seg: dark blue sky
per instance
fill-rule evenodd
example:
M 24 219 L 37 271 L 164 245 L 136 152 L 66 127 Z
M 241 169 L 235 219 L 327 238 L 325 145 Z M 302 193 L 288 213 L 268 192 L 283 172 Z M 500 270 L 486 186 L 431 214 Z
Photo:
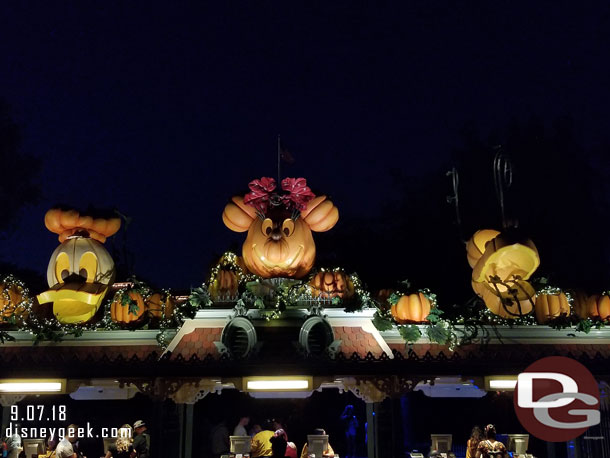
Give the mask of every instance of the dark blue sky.
M 306 5 L 283 2 L 6 2 L 0 6 L 0 95 L 12 105 L 15 118 L 23 127 L 23 150 L 43 159 L 41 203 L 23 210 L 14 232 L 0 242 L 0 258 L 43 273 L 57 240 L 43 225 L 44 212 L 56 203 L 117 208 L 134 219 L 129 235 L 138 274 L 162 286 L 187 287 L 201 282 L 213 257 L 244 238 L 225 229 L 220 217 L 225 201 L 255 177 L 275 175 L 275 141 L 279 132 L 297 159 L 286 174 L 307 177 L 315 191 L 331 194 L 345 220 L 355 216 L 378 218 L 384 202 L 399 198 L 418 199 L 418 195 L 396 196 L 402 189 L 392 178 L 392 170 L 400 170 L 404 179 L 444 173 L 451 165 L 451 151 L 461 146 L 460 131 L 466 123 L 474 123 L 483 134 L 505 130 L 511 118 L 527 120 L 534 115 L 547 124 L 566 114 L 574 119 L 578 141 L 588 147 L 607 143 L 610 120 L 609 46 L 610 12 L 605 2 L 442 2 L 429 0 L 402 2 L 310 2 Z M 447 211 L 444 201 L 438 203 L 439 211 Z

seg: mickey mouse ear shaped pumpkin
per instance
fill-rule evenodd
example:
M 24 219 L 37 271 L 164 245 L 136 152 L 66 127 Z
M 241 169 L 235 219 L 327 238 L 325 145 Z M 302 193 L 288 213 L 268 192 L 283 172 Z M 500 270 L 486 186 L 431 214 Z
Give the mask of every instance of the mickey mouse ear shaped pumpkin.
M 493 277 L 498 277 L 504 281 L 514 278 L 519 278 L 523 280 L 528 280 L 538 267 L 540 263 L 539 254 L 533 242 L 529 239 L 522 237 L 517 232 L 508 231 L 500 234 L 486 243 L 484 253 L 473 268 L 472 279 L 475 282 L 487 282 Z

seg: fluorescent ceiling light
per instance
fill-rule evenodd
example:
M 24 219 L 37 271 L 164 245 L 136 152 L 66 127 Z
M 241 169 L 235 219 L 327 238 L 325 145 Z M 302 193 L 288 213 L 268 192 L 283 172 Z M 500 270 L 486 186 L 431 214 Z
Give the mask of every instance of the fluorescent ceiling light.
M 24 380 L 8 380 L 0 380 L 0 393 L 28 394 L 33 393 L 63 393 L 65 390 L 65 380 L 60 379 L 50 380 L 38 380 L 34 379 Z
M 493 391 L 514 391 L 517 383 L 517 376 L 516 375 L 512 376 L 489 376 L 485 377 L 485 389 Z
M 517 383 L 517 380 L 493 380 L 493 379 L 489 381 L 490 388 L 495 389 L 514 389 Z
M 311 391 L 312 387 L 312 381 L 311 377 L 295 377 L 288 376 L 284 377 L 248 377 L 244 378 L 245 391 Z
M 309 385 L 307 380 L 250 380 L 247 384 L 247 389 L 252 390 L 292 390 L 307 389 Z

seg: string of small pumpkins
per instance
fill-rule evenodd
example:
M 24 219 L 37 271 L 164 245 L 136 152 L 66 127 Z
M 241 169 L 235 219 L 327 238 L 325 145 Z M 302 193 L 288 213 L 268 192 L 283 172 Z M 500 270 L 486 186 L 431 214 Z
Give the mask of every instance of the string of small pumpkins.
M 148 322 L 157 324 L 164 320 L 172 319 L 176 308 L 177 300 L 166 291 L 156 292 L 141 284 L 126 283 L 115 293 L 110 304 L 110 315 L 112 322 L 122 327 L 138 327 Z M 0 281 L 0 325 L 6 327 L 12 325 L 18 327 L 27 327 L 29 317 L 32 312 L 31 308 L 32 300 L 27 289 L 24 284 L 9 274 Z

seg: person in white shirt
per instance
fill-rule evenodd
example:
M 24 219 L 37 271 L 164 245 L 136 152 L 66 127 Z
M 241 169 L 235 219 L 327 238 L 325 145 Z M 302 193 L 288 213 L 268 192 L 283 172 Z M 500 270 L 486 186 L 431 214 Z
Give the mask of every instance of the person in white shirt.
M 75 442 L 77 446 L 78 436 L 78 425 L 72 424 L 67 427 L 66 431 L 66 435 L 58 444 L 55 450 L 56 458 L 77 458 L 82 455 L 75 452 Z
M 72 444 L 65 436 L 58 444 L 56 448 L 55 453 L 57 458 L 76 458 L 77 456 L 73 449 Z
M 235 427 L 233 431 L 233 436 L 246 436 L 248 435 L 246 427 L 248 425 L 250 421 L 250 417 L 248 416 L 241 416 L 239 421 L 237 425 Z

